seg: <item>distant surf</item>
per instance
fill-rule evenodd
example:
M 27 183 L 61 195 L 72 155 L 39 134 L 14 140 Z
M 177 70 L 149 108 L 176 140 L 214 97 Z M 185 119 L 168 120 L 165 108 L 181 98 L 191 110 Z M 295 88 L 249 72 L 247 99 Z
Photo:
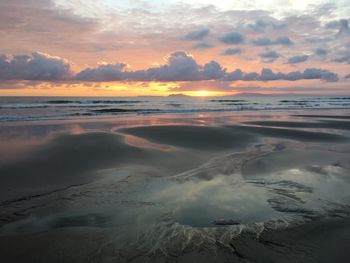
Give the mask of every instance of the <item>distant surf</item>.
M 243 111 L 270 110 L 289 110 L 312 109 L 346 109 L 350 108 L 350 97 L 344 96 L 325 96 L 321 97 L 309 96 L 253 96 L 231 97 L 177 97 L 171 96 L 169 97 L 114 97 L 102 98 L 70 97 L 64 98 L 42 97 L 6 97 L 0 98 L 0 122 L 13 121 L 59 119 L 118 115 L 129 114 L 164 114 L 193 113 Z

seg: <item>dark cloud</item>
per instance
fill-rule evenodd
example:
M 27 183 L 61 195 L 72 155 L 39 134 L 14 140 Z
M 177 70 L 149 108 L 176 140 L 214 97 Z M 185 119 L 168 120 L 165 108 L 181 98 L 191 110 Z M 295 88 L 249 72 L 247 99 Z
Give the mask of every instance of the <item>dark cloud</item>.
M 310 43 L 313 44 L 318 44 L 324 42 L 329 42 L 335 39 L 331 37 L 322 37 L 316 36 L 312 36 L 310 37 L 305 37 L 305 40 Z
M 209 49 L 214 47 L 215 46 L 206 42 L 202 42 L 200 43 L 199 43 L 193 46 L 192 49 Z
M 201 81 L 206 80 L 235 81 L 264 81 L 283 80 L 294 81 L 304 79 L 318 79 L 328 82 L 333 82 L 338 80 L 338 75 L 327 70 L 311 68 L 307 69 L 302 72 L 298 71 L 288 73 L 274 72 L 270 69 L 264 68 L 260 73 L 254 72 L 244 72 L 240 69 L 229 72 L 216 61 L 212 61 L 203 65 L 198 64 L 193 57 L 182 51 L 177 51 L 170 54 L 166 59 L 165 64 L 147 69 L 133 71 L 129 69 L 125 63 L 106 64 L 102 64 L 94 68 L 87 68 L 74 75 L 70 72 L 70 64 L 63 59 L 36 52 L 29 56 L 24 55 L 20 56 L 14 56 L 10 60 L 5 55 L 0 56 L 0 80 L 7 80 L 58 81 L 58 80 L 71 81 L 97 82 L 120 81 Z
M 308 68 L 310 69 L 305 69 L 305 71 L 303 73 L 303 77 L 306 79 L 321 79 L 322 81 L 329 82 L 335 82 L 339 80 L 339 79 L 338 75 L 334 73 L 327 70 L 312 68 Z
M 349 23 L 348 20 L 344 19 L 340 19 L 342 20 L 339 20 L 339 27 L 338 36 L 347 35 L 349 35 L 350 33 Z
M 260 33 L 265 31 L 265 30 L 268 26 L 269 25 L 266 21 L 262 20 L 258 20 L 253 23 L 248 25 L 248 29 L 249 28 L 256 32 L 260 32 Z
M 188 40 L 190 41 L 197 40 L 202 40 L 207 36 L 210 34 L 210 30 L 206 28 L 205 29 L 201 29 L 196 31 L 193 31 L 188 33 L 180 39 L 184 40 Z
M 344 77 L 346 79 L 350 79 L 350 74 L 349 74 Z
M 229 44 L 240 44 L 245 42 L 245 38 L 241 33 L 235 32 L 231 32 L 221 37 L 220 40 L 222 43 Z
M 339 63 L 341 63 L 350 64 L 350 51 L 348 52 L 344 51 L 346 52 L 342 52 L 332 61 Z
M 265 81 L 278 80 L 286 78 L 286 75 L 280 72 L 276 73 L 274 73 L 271 69 L 265 68 L 263 68 L 260 75 L 260 80 Z
M 244 81 L 267 81 L 280 80 L 295 81 L 305 79 L 318 79 L 327 82 L 333 82 L 338 81 L 338 75 L 327 70 L 312 68 L 305 69 L 303 72 L 298 71 L 286 73 L 279 72 L 275 73 L 270 69 L 264 68 L 260 74 L 256 72 L 243 72 L 240 68 L 228 73 L 217 61 L 212 61 L 202 66 L 197 63 L 193 57 L 182 51 L 178 51 L 171 54 L 168 58 L 165 65 L 144 70 L 136 71 L 125 71 L 125 64 L 103 65 L 93 69 L 87 69 L 77 74 L 77 79 L 87 81 L 117 80 L 144 81 L 199 81 L 203 80 Z M 116 75 L 113 80 L 113 70 Z
M 202 66 L 197 63 L 192 56 L 189 55 L 182 51 L 178 51 L 171 54 L 166 60 L 166 64 L 158 67 L 150 68 L 146 70 L 131 71 L 127 71 L 126 64 L 113 64 L 101 65 L 95 68 L 89 68 L 84 70 L 76 75 L 76 80 L 87 81 L 121 81 L 125 80 L 136 81 L 191 81 L 204 80 L 219 79 L 223 77 L 225 73 L 225 71 L 219 63 L 212 61 Z
M 69 63 L 65 60 L 61 58 L 57 57 L 50 56 L 43 53 L 35 52 L 30 55 L 32 56 L 25 55 L 21 55 L 13 56 L 11 59 L 4 55 L 0 55 L 0 80 L 47 80 L 51 81 L 58 80 L 67 79 L 71 76 Z
M 273 39 L 272 39 L 265 37 L 258 38 L 254 40 L 252 40 L 252 44 L 256 46 L 266 46 L 277 45 L 288 46 L 293 44 L 293 43 L 289 38 L 289 37 L 284 36 Z
M 188 81 L 197 80 L 201 79 L 200 73 L 199 66 L 193 57 L 189 55 L 182 51 L 178 51 L 171 54 L 167 59 L 167 64 L 159 67 L 148 69 L 146 72 L 146 79 L 164 81 Z
M 254 22 L 255 23 L 248 24 L 248 26 L 247 27 L 251 29 L 253 31 L 258 33 L 262 33 L 266 31 L 265 30 L 269 28 L 276 29 L 281 29 L 286 27 L 288 26 L 284 23 L 275 23 L 270 21 L 266 21 L 261 19 L 259 19 Z
M 127 71 L 124 64 L 106 65 L 102 65 L 96 68 L 88 68 L 77 74 L 76 79 L 83 81 L 100 81 L 105 80 L 110 81 L 132 80 L 141 81 L 192 81 L 201 79 L 200 67 L 191 55 L 190 57 L 189 55 L 182 51 L 178 51 L 171 54 L 166 60 L 166 64 L 158 67 L 150 68 L 146 70 L 131 71 Z
M 270 51 L 268 50 L 259 54 L 263 61 L 263 62 L 267 63 L 271 63 L 278 59 L 281 56 L 275 51 Z
M 326 28 L 333 29 L 337 29 L 338 31 L 336 35 L 338 37 L 346 36 L 350 35 L 350 31 L 349 22 L 347 19 L 340 19 L 340 20 L 329 22 L 331 23 L 326 24 Z
M 232 72 L 228 73 L 225 78 L 226 80 L 231 81 L 236 81 L 240 80 L 247 81 L 251 81 L 258 80 L 259 78 L 259 74 L 255 72 L 247 73 L 243 72 L 241 69 L 237 69 Z
M 126 76 L 126 72 L 124 71 L 127 65 L 123 63 L 118 63 L 114 64 L 110 64 L 100 65 L 99 67 L 95 68 L 88 68 L 84 70 L 77 74 L 75 78 L 79 80 L 90 81 L 108 81 L 125 80 Z
M 319 79 L 325 82 L 334 82 L 338 81 L 338 75 L 334 73 L 327 70 L 312 68 L 306 69 L 302 72 L 298 71 L 287 73 L 278 72 L 274 73 L 271 69 L 263 68 L 260 74 L 253 72 L 249 73 L 245 73 L 238 69 L 226 75 L 226 79 L 232 81 L 242 80 L 243 81 L 266 81 L 283 80 L 294 81 L 306 79 Z
M 295 64 L 304 62 L 308 60 L 309 56 L 307 55 L 297 55 L 295 56 L 289 57 L 287 63 L 290 64 Z
M 221 53 L 222 55 L 227 56 L 233 55 L 240 54 L 243 52 L 243 49 L 238 47 L 236 48 L 229 48 L 225 50 Z
M 226 69 L 223 68 L 219 63 L 215 61 L 211 61 L 211 62 L 204 65 L 203 71 L 204 79 L 209 80 L 217 79 L 221 79 L 226 73 Z
M 329 52 L 325 49 L 321 48 L 317 48 L 315 51 L 315 55 L 322 57 L 326 56 L 328 53 Z

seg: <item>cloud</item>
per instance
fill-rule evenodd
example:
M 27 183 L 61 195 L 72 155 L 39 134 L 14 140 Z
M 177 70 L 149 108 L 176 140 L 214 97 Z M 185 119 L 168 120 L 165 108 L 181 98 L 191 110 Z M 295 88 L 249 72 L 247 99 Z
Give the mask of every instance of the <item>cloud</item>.
M 65 60 L 45 54 L 36 52 L 29 56 L 24 55 L 20 56 L 14 56 L 10 59 L 3 55 L 0 58 L 0 80 L 21 80 L 44 81 L 56 81 L 60 80 L 65 81 L 100 82 L 117 81 L 146 81 L 173 82 L 213 80 L 228 81 L 265 81 L 282 80 L 293 81 L 305 79 L 318 79 L 327 82 L 333 82 L 338 81 L 338 75 L 328 70 L 313 68 L 306 69 L 302 72 L 298 71 L 286 73 L 278 72 L 274 73 L 271 69 L 265 68 L 259 73 L 255 72 L 243 72 L 240 68 L 230 72 L 216 61 L 211 61 L 203 65 L 199 64 L 192 56 L 183 51 L 175 51 L 165 58 L 165 64 L 142 70 L 131 70 L 126 63 L 102 64 L 92 68 L 86 68 L 74 75 L 70 70 L 70 64 Z
M 349 74 L 344 77 L 346 79 L 350 79 L 350 74 Z
M 269 24 L 263 20 L 256 20 L 253 24 L 249 24 L 248 27 L 249 28 L 256 32 L 260 32 L 258 33 L 264 32 L 266 28 L 267 28 Z
M 339 80 L 339 79 L 338 75 L 334 73 L 327 70 L 318 69 L 314 68 L 308 68 L 310 69 L 305 69 L 305 71 L 303 73 L 303 77 L 306 79 L 319 79 L 326 82 L 335 82 Z
M 262 59 L 264 63 L 271 63 L 278 59 L 281 56 L 275 51 L 270 51 L 268 50 L 259 54 Z
M 224 56 L 229 56 L 233 55 L 240 54 L 243 52 L 243 49 L 238 47 L 236 48 L 229 48 L 221 52 L 223 53 L 220 53 Z
M 339 30 L 337 35 L 340 36 L 345 36 L 350 34 L 350 31 L 349 24 L 348 20 L 344 19 L 340 19 L 342 20 L 339 20 Z
M 333 29 L 337 29 L 338 31 L 336 35 L 337 37 L 341 37 L 350 35 L 350 30 L 349 23 L 347 19 L 340 19 L 340 20 L 329 22 L 330 23 L 326 24 L 326 28 Z
M 295 56 L 289 57 L 287 63 L 290 64 L 295 64 L 304 62 L 308 60 L 309 56 L 307 55 L 297 55 Z
M 170 54 L 165 60 L 166 64 L 157 67 L 153 67 L 146 70 L 131 71 L 127 71 L 124 63 L 102 65 L 95 68 L 89 68 L 84 70 L 76 75 L 76 80 L 87 81 L 120 81 L 124 80 L 137 81 L 192 81 L 201 79 L 200 67 L 191 55 L 189 55 L 182 51 L 177 51 Z
M 321 48 L 317 48 L 315 51 L 315 55 L 322 57 L 325 57 L 328 53 L 329 52 L 325 49 Z
M 52 56 L 43 53 L 35 52 L 30 55 L 32 56 L 24 55 L 17 55 L 10 58 L 4 55 L 0 55 L 0 80 L 46 80 L 53 81 L 57 80 L 68 79 L 71 75 L 70 68 L 70 64 L 65 60 L 61 58 Z
M 267 68 L 263 68 L 260 75 L 260 80 L 265 81 L 278 80 L 283 79 L 287 76 L 284 74 L 279 72 L 274 74 L 272 70 Z
M 215 46 L 206 42 L 202 42 L 200 43 L 199 43 L 193 46 L 192 49 L 209 49 L 214 47 Z
M 247 81 L 251 81 L 258 80 L 259 78 L 259 74 L 255 72 L 248 73 L 244 73 L 241 69 L 237 69 L 227 74 L 225 78 L 228 81 L 236 81 L 240 80 Z
M 198 40 L 202 40 L 207 36 L 210 34 L 210 30 L 206 28 L 205 29 L 201 29 L 196 31 L 193 31 L 188 33 L 180 39 L 190 41 Z
M 72 49 L 93 48 L 84 41 L 84 36 L 95 33 L 98 26 L 98 19 L 80 16 L 68 8 L 63 9 L 58 6 L 54 0 L 12 0 L 10 1 L 0 1 L 0 35 L 7 35 L 6 39 L 2 38 L 2 48 L 11 49 L 11 48 L 31 51 L 30 46 L 37 45 L 43 50 L 50 48 L 58 48 L 62 49 L 64 47 Z M 90 43 L 96 40 L 91 38 Z
M 199 65 L 193 57 L 182 51 L 177 51 L 170 54 L 165 60 L 166 63 L 157 67 L 153 67 L 145 70 L 128 71 L 125 63 L 99 65 L 97 68 L 88 68 L 77 74 L 75 79 L 82 81 L 121 81 L 125 80 L 132 81 L 189 81 L 212 80 L 220 79 L 224 77 L 227 71 L 216 61 L 212 61 L 203 65 Z
M 245 73 L 238 69 L 226 75 L 226 79 L 232 81 L 236 81 L 240 80 L 245 81 L 270 81 L 281 80 L 294 81 L 306 79 L 309 80 L 315 79 L 319 79 L 325 82 L 335 82 L 339 80 L 338 75 L 334 73 L 327 70 L 312 68 L 305 69 L 303 72 L 298 71 L 286 73 L 278 72 L 274 73 L 271 69 L 263 68 L 260 74 L 255 72 Z
M 264 31 L 268 28 L 277 29 L 282 29 L 288 26 L 284 23 L 276 23 L 269 21 L 261 20 L 263 19 L 259 19 L 254 22 L 255 23 L 248 24 L 248 26 L 247 27 L 251 29 L 253 31 L 259 33 L 266 32 Z
M 204 65 L 203 72 L 204 79 L 208 80 L 221 79 L 226 73 L 226 69 L 223 68 L 219 63 L 215 61 L 212 61 Z
M 329 50 L 328 58 L 322 66 L 344 75 L 344 69 L 332 62 L 343 63 L 350 63 L 350 57 L 338 52 L 348 44 L 346 38 L 336 38 L 335 35 L 348 36 L 349 18 L 344 15 L 348 4 L 343 7 L 336 5 L 330 10 L 328 6 L 322 7 L 322 13 L 318 13 L 321 6 L 311 6 L 303 13 L 288 12 L 278 15 L 272 10 L 263 10 L 252 7 L 244 10 L 233 9 L 225 10 L 215 7 L 216 4 L 200 6 L 193 2 L 177 3 L 173 5 L 174 1 L 159 1 L 167 3 L 161 4 L 156 1 L 148 1 L 163 7 L 151 9 L 135 3 L 141 1 L 109 1 L 108 5 L 102 5 L 100 1 L 14 0 L 9 1 L 0 1 L 0 35 L 5 36 L 1 40 L 1 49 L 5 52 L 22 52 L 27 54 L 37 50 L 66 57 L 75 62 L 76 68 L 84 68 L 86 64 L 93 65 L 96 61 L 117 57 L 110 65 L 100 69 L 102 76 L 107 75 L 106 79 L 151 79 L 156 77 L 149 72 L 146 65 L 158 60 L 161 54 L 166 54 L 176 50 L 205 50 L 205 52 L 197 52 L 199 61 L 221 60 L 228 64 L 229 58 L 220 57 L 241 54 L 239 58 L 232 61 L 237 68 L 246 68 L 250 65 L 255 68 L 267 66 L 262 63 L 273 61 L 276 54 L 269 53 L 260 47 L 267 47 L 277 53 L 290 55 L 292 41 L 295 42 L 293 47 L 301 54 L 316 50 L 318 46 Z M 143 68 L 135 73 L 126 67 L 120 70 L 120 61 Z M 276 58 L 274 68 L 286 68 L 281 58 Z M 84 72 L 93 79 L 105 79 L 93 75 L 92 72 Z M 332 28 L 326 28 L 325 23 L 334 20 Z M 202 74 L 203 65 L 199 65 L 200 69 L 199 78 L 203 78 Z M 320 60 L 311 61 L 311 55 L 307 64 L 316 63 Z M 159 72 L 161 69 L 155 69 L 151 72 Z M 247 44 L 234 44 L 242 41 Z M 234 65 L 224 64 L 230 68 Z M 237 47 L 245 48 L 244 52 Z M 255 58 L 262 61 L 251 61 Z M 118 8 L 119 3 L 124 8 Z M 214 45 L 219 47 L 209 49 Z M 309 67 L 319 67 L 315 64 Z M 338 19 L 343 17 L 348 19 Z
M 115 64 L 103 64 L 99 66 L 96 68 L 89 68 L 85 69 L 77 74 L 75 77 L 77 80 L 90 81 L 102 82 L 105 81 L 110 81 L 125 80 L 126 78 L 126 72 L 124 71 L 127 65 L 123 63 L 117 63 Z
M 245 42 L 245 38 L 241 33 L 235 32 L 231 32 L 225 35 L 220 38 L 220 41 L 225 44 L 241 44 Z
M 333 59 L 334 62 L 341 63 L 350 64 L 350 51 L 347 52 L 346 50 L 345 52 L 341 52 L 335 59 Z
M 167 81 L 189 81 L 198 80 L 201 78 L 200 75 L 199 66 L 193 57 L 189 55 L 182 51 L 177 51 L 170 54 L 170 56 L 166 58 L 166 64 L 162 66 L 148 69 L 146 72 L 146 79 L 152 80 Z
M 264 46 L 279 45 L 286 46 L 293 45 L 293 43 L 289 38 L 289 37 L 284 36 L 273 39 L 272 39 L 264 37 L 259 38 L 252 40 L 252 44 L 256 46 Z

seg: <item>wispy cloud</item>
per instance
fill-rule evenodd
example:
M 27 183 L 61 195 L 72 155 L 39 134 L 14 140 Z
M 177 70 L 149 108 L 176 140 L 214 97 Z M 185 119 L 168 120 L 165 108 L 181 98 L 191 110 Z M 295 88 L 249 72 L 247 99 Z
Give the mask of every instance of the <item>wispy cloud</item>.
M 308 60 L 309 58 L 309 56 L 307 55 L 298 55 L 290 57 L 289 56 L 287 63 L 291 64 L 295 64 L 304 62 Z
M 247 1 L 234 3 L 227 0 L 214 2 L 205 0 L 193 1 L 115 1 L 21 0 L 0 1 L 0 52 L 10 54 L 26 54 L 11 56 L 2 55 L 0 59 L 0 80 L 5 81 L 25 80 L 30 81 L 84 81 L 88 82 L 119 81 L 197 81 L 216 80 L 224 82 L 235 81 L 295 81 L 307 79 L 316 79 L 324 82 L 335 81 L 348 85 L 345 79 L 337 77 L 349 74 L 346 67 L 350 62 L 350 35 L 349 22 L 350 3 L 345 0 L 324 4 L 322 0 L 313 1 L 307 0 L 298 5 L 290 1 L 282 6 L 275 0 L 248 6 Z M 261 70 L 268 65 L 273 74 Z M 164 54 L 171 54 L 163 61 Z M 196 59 L 187 53 L 195 53 Z M 173 50 L 184 50 L 179 53 Z
M 280 57 L 280 53 L 279 55 L 276 51 L 269 50 L 267 50 L 265 51 L 261 53 L 260 52 L 260 57 L 261 57 L 264 63 L 269 63 L 273 62 L 279 58 Z
M 190 41 L 197 40 L 202 40 L 207 36 L 209 35 L 210 31 L 209 29 L 205 28 L 206 29 L 201 29 L 196 31 L 192 31 L 188 33 L 180 39 L 184 40 L 188 40 Z
M 220 41 L 225 44 L 241 44 L 245 42 L 245 38 L 241 33 L 235 32 L 231 32 L 226 34 L 220 38 Z
M 252 40 L 252 44 L 256 46 L 266 46 L 277 45 L 288 46 L 293 45 L 293 43 L 290 39 L 289 37 L 284 36 L 273 39 L 272 39 L 264 37 L 259 38 Z
M 233 55 L 240 54 L 244 51 L 242 48 L 237 47 L 235 48 L 230 48 L 223 50 L 221 54 L 225 56 L 229 56 Z

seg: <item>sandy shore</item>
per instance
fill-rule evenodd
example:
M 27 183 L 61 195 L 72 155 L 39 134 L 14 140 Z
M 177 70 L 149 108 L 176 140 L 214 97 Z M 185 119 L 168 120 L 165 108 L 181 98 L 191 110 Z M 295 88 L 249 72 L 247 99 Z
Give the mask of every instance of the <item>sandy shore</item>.
M 111 120 L 71 123 L 43 123 L 32 125 L 15 123 L 0 128 L 3 139 L 0 155 L 4 157 L 0 164 L 0 256 L 7 262 L 347 262 L 350 206 L 349 125 L 346 115 L 305 114 L 270 113 L 269 117 L 253 113 L 242 116 L 194 116 L 185 119 L 167 118 L 155 121 L 151 115 L 148 121 L 129 120 L 117 123 Z M 12 149 L 7 156 L 5 145 Z
M 217 262 L 284 262 L 288 263 L 295 262 L 340 262 L 344 263 L 348 262 L 348 252 L 350 248 L 349 238 L 350 232 L 350 222 L 348 218 L 340 220 L 315 222 L 314 223 L 278 231 L 264 232 L 258 239 L 254 236 L 245 235 L 231 241 L 231 250 L 220 246 L 216 248 L 215 253 L 211 250 L 204 247 L 196 252 L 190 249 L 179 254 L 166 256 L 156 253 L 151 255 L 143 254 L 138 251 L 124 251 L 130 255 L 118 254 L 105 237 L 106 233 L 98 229 L 81 228 L 71 229 L 57 229 L 50 232 L 45 232 L 34 235 L 26 235 L 2 237 L 0 241 L 0 252 L 5 262 L 26 262 L 30 263 L 59 262 L 74 262 L 78 263 L 91 262 L 108 262 L 112 261 L 123 262 L 170 262 Z

